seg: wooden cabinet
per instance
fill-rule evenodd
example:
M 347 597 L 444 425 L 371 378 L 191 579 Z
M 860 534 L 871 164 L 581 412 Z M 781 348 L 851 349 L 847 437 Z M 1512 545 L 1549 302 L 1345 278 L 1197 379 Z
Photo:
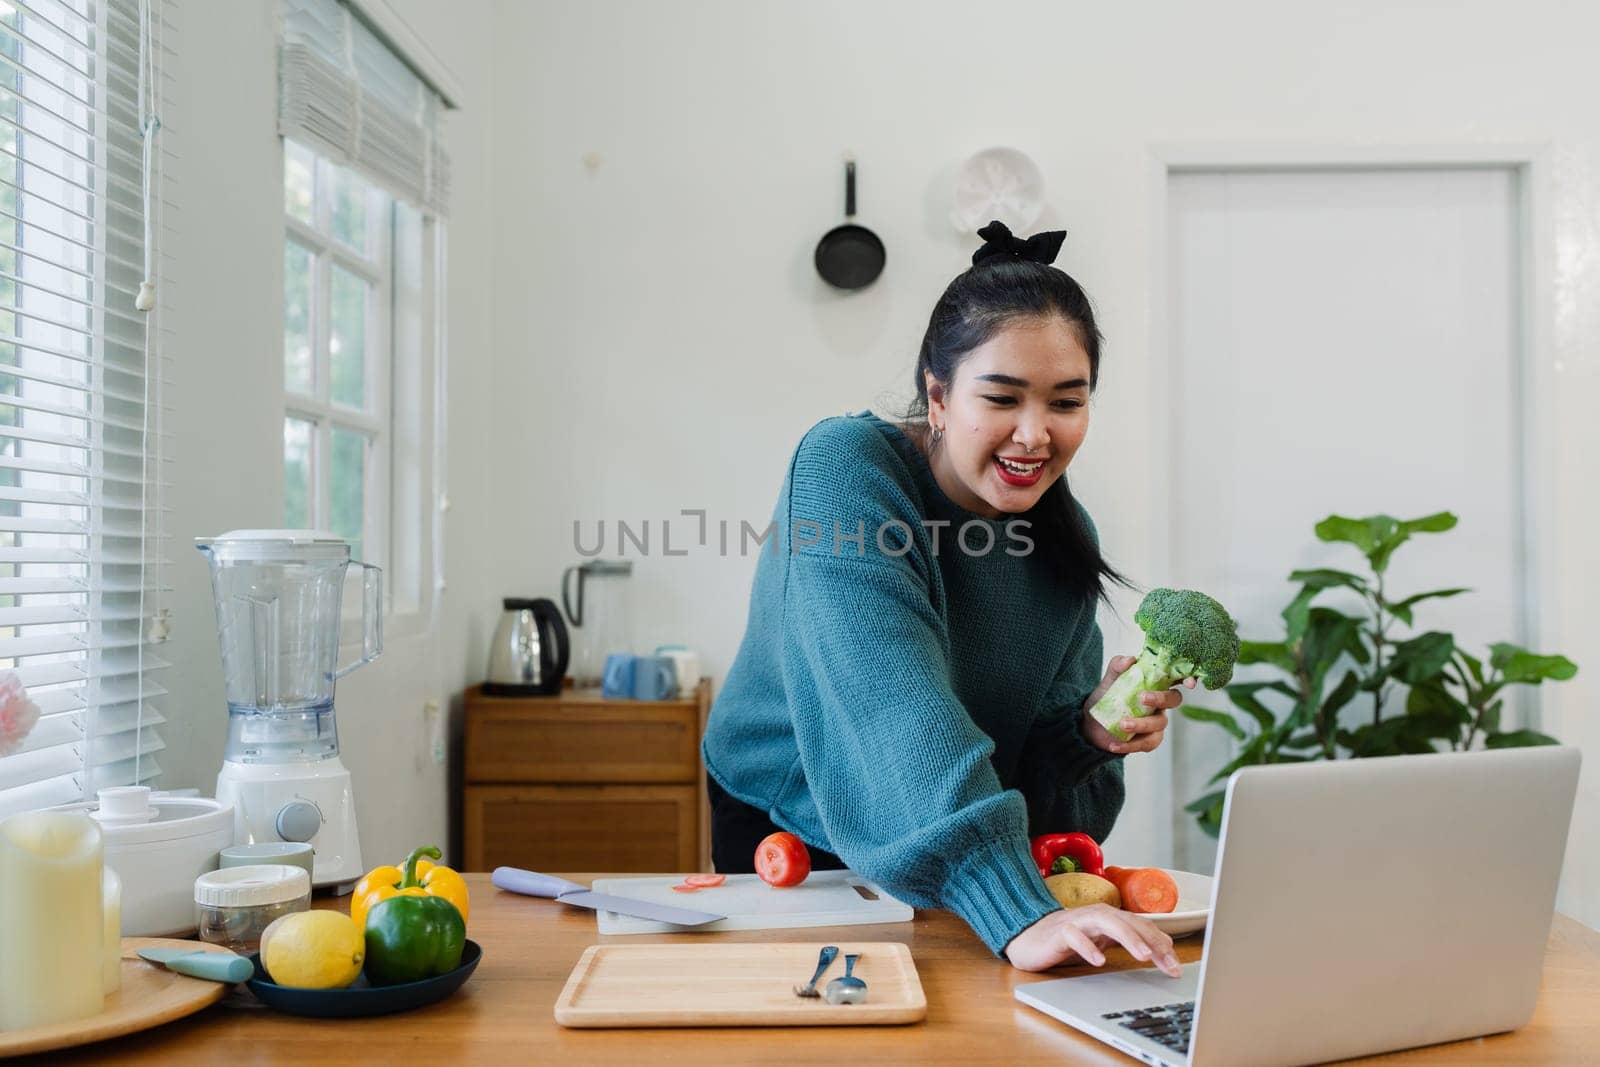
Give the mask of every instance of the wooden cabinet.
M 465 698 L 465 780 L 462 823 L 466 870 L 485 871 L 503 865 L 546 871 L 686 872 L 710 869 L 709 816 L 699 747 L 710 702 L 710 681 L 703 678 L 691 698 L 657 702 L 605 699 L 598 691 L 572 690 L 548 697 L 497 697 L 469 688 Z

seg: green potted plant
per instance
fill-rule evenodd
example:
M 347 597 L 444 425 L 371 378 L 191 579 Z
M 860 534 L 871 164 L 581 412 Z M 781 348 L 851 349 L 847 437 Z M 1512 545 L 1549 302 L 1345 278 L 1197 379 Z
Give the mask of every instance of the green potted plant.
M 1341 758 L 1553 744 L 1555 739 L 1527 729 L 1501 730 L 1505 687 L 1571 679 L 1578 667 L 1563 655 L 1539 655 L 1507 642 L 1493 643 L 1484 658 L 1471 655 L 1448 632 L 1428 631 L 1399 640 L 1397 626 L 1411 627 L 1417 604 L 1470 592 L 1467 588 L 1437 589 L 1397 598 L 1388 585 L 1389 566 L 1396 551 L 1415 535 L 1444 533 L 1457 525 L 1456 515 L 1442 512 L 1406 521 L 1380 514 L 1357 519 L 1332 514 L 1314 527 L 1319 541 L 1350 544 L 1366 558 L 1367 574 L 1327 568 L 1292 571 L 1288 578 L 1300 587 L 1282 614 L 1285 634 L 1280 641 L 1243 640 L 1238 663 L 1270 666 L 1277 677 L 1231 683 L 1224 690 L 1233 708 L 1180 707 L 1187 719 L 1217 725 L 1240 743 L 1236 756 L 1209 779 L 1214 786 L 1242 766 Z M 1220 830 L 1224 790 L 1210 790 L 1185 807 L 1213 837 Z M 1350 614 L 1314 602 L 1333 589 L 1349 589 L 1361 602 L 1360 614 Z M 1370 700 L 1371 713 L 1356 723 L 1347 708 Z M 1391 698 L 1403 688 L 1403 706 Z

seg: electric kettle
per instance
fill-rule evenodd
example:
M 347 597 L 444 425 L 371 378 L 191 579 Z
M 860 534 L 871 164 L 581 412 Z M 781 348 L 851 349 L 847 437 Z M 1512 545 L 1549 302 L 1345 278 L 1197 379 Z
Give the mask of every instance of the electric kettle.
M 543 598 L 504 598 L 504 611 L 497 626 L 491 646 L 487 678 L 482 688 L 485 695 L 502 696 L 550 695 L 559 692 L 569 663 L 570 649 L 568 630 L 554 601 Z

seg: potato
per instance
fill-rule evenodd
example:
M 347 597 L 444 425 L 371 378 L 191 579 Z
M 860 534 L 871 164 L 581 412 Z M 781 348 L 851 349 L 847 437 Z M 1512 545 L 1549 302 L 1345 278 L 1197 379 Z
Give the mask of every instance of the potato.
M 1085 873 L 1056 874 L 1045 879 L 1046 886 L 1063 908 L 1069 909 L 1104 902 L 1114 908 L 1121 908 L 1121 899 L 1117 888 L 1109 881 L 1102 877 Z

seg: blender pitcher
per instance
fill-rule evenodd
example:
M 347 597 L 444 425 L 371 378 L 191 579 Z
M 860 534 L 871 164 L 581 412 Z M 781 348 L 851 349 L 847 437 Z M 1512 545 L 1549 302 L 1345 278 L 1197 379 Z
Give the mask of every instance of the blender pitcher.
M 333 696 L 337 679 L 378 656 L 382 645 L 382 581 L 379 567 L 350 559 L 350 543 L 330 533 L 301 530 L 240 530 L 195 542 L 210 564 L 229 719 L 224 761 L 217 779 L 217 799 L 234 809 L 236 844 L 284 841 L 311 843 L 314 853 L 313 886 L 344 886 L 363 874 L 351 778 L 340 757 Z M 361 652 L 353 662 L 339 667 L 340 621 L 347 571 L 352 562 L 363 570 L 363 635 Z
M 334 711 L 335 680 L 374 659 L 382 650 L 381 568 L 356 560 L 353 565 L 363 568 L 363 648 L 355 662 L 338 667 L 341 607 L 351 546 L 344 539 L 318 531 L 242 530 L 195 541 L 210 563 L 229 717 L 225 760 L 237 763 L 277 763 L 321 760 L 336 757 L 339 750 Z

